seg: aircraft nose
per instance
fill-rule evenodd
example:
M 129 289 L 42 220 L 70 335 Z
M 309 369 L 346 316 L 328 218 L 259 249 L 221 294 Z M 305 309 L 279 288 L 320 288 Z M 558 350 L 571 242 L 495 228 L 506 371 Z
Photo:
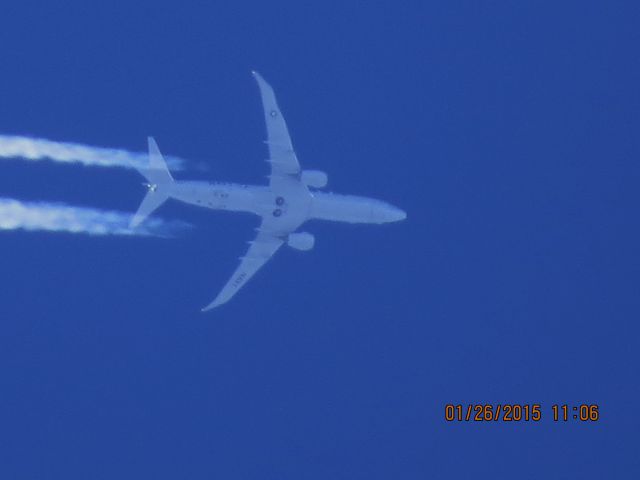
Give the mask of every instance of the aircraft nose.
M 391 221 L 401 221 L 406 219 L 407 215 L 405 211 L 401 209 L 393 207 L 393 220 Z
M 393 222 L 405 220 L 407 215 L 406 212 L 398 208 L 397 208 L 390 205 L 385 208 L 384 213 L 384 222 Z

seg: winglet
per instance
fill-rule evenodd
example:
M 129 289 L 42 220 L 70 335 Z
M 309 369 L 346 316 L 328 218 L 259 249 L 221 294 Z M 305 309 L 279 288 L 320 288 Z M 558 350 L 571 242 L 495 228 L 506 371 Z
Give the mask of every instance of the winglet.
M 219 301 L 219 296 L 212 302 L 206 306 L 201 309 L 201 312 L 206 312 L 211 310 L 227 302 L 223 301 Z

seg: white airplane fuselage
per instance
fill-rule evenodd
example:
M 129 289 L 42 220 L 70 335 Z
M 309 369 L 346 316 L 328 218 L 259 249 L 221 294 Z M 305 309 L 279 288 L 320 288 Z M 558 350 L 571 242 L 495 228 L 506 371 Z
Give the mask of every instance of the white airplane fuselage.
M 385 202 L 371 198 L 314 191 L 293 191 L 291 199 L 277 195 L 267 186 L 244 185 L 229 183 L 213 183 L 201 181 L 176 181 L 169 187 L 168 196 L 185 203 L 210 209 L 252 213 L 260 216 L 271 215 L 285 220 L 288 215 L 297 220 L 310 220 L 314 219 L 340 222 L 378 224 L 399 221 L 406 218 L 405 212 Z
M 135 228 L 168 199 L 173 199 L 189 204 L 209 209 L 251 213 L 260 217 L 260 225 L 244 256 L 240 257 L 240 264 L 212 302 L 205 306 L 202 311 L 211 310 L 229 301 L 284 244 L 303 252 L 314 248 L 315 238 L 311 233 L 298 231 L 299 227 L 310 219 L 350 223 L 379 224 L 400 221 L 406 218 L 405 212 L 383 201 L 364 197 L 327 193 L 318 190 L 326 186 L 328 177 L 325 172 L 313 170 L 303 170 L 296 156 L 286 124 L 279 108 L 272 88 L 257 72 L 253 72 L 259 88 L 263 106 L 269 154 L 270 173 L 267 185 L 255 186 L 226 183 L 213 183 L 201 181 L 175 181 L 154 139 L 148 137 L 149 155 L 149 164 L 138 169 L 146 180 L 145 185 L 148 191 L 130 223 L 131 228 Z

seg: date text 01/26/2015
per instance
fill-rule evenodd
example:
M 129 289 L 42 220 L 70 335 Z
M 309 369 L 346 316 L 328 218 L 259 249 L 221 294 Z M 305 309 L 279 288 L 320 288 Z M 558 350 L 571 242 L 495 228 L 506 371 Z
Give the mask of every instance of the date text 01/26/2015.
M 444 417 L 447 422 L 461 421 L 472 422 L 538 422 L 549 413 L 554 422 L 563 421 L 595 422 L 600 419 L 599 406 L 595 404 L 579 404 L 575 405 L 565 404 L 554 404 L 544 415 L 542 405 L 538 403 L 527 404 L 445 404 Z

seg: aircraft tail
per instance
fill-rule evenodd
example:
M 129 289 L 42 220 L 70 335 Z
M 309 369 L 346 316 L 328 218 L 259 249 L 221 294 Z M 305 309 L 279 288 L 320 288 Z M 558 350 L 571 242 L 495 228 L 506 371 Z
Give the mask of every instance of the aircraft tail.
M 166 163 L 153 137 L 148 137 L 149 157 L 149 166 L 138 170 L 148 181 L 145 185 L 148 189 L 147 193 L 130 223 L 130 227 L 134 228 L 144 221 L 148 216 L 165 202 L 170 196 L 170 188 L 174 182 Z

